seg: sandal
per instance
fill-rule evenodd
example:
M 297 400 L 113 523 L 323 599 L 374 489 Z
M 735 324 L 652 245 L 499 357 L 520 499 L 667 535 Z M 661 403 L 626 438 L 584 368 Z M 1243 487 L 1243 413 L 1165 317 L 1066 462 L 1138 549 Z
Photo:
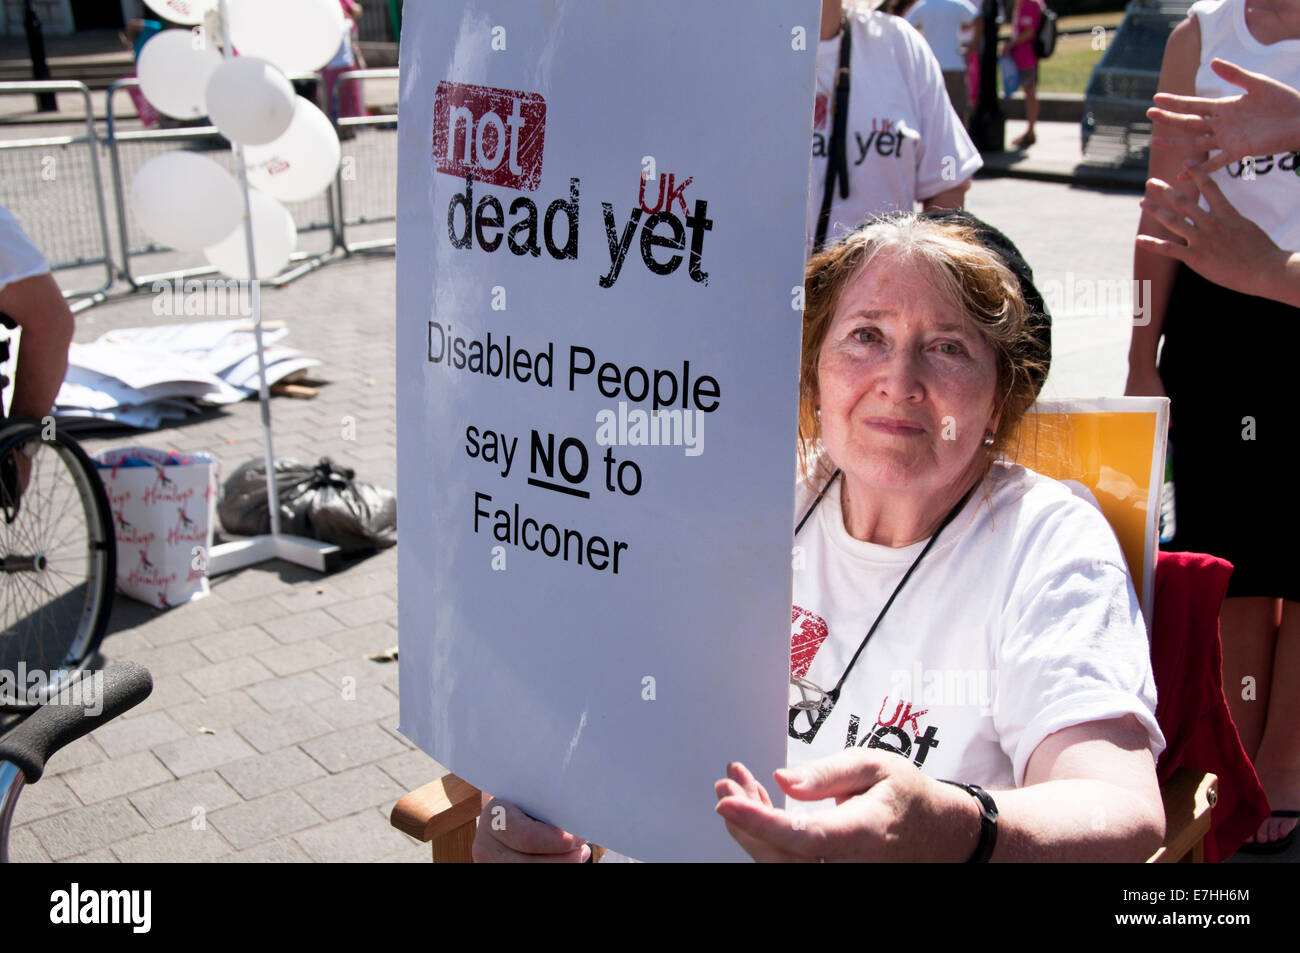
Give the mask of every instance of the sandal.
M 1037 140 L 1035 134 L 1031 132 L 1027 132 L 1022 135 L 1013 141 L 1013 145 L 1019 150 L 1023 150 L 1035 144 Z
M 1238 852 L 1251 855 L 1273 855 L 1285 852 L 1291 848 L 1296 839 L 1296 827 L 1282 837 L 1275 840 L 1263 843 L 1245 843 L 1239 847 Z M 1300 810 L 1275 810 L 1271 812 L 1271 817 L 1291 819 L 1300 819 Z

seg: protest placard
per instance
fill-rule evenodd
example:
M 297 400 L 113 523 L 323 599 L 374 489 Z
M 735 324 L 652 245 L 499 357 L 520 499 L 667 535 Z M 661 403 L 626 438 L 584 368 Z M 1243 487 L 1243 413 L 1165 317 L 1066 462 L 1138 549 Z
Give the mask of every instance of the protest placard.
M 402 731 L 452 771 L 537 817 L 639 859 L 743 859 L 715 812 L 713 783 L 735 759 L 765 777 L 785 763 L 795 432 L 814 72 L 820 5 L 814 0 L 769 5 L 740 0 L 560 4 L 538 0 L 502 5 L 464 0 L 408 5 L 402 36 L 398 253 L 398 371 L 400 682 Z

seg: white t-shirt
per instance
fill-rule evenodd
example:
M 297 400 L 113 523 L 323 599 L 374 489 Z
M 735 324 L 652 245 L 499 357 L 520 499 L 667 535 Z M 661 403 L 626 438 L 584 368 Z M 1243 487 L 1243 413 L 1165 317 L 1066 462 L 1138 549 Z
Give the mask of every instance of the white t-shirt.
M 1200 61 L 1196 77 L 1196 96 L 1215 98 L 1240 95 L 1242 90 L 1213 73 L 1209 63 L 1216 57 L 1228 60 L 1248 70 L 1261 73 L 1295 88 L 1300 88 L 1300 39 L 1287 40 L 1265 45 L 1256 40 L 1247 27 L 1244 0 L 1198 0 L 1188 11 L 1199 20 L 1201 39 Z M 1235 162 L 1211 176 L 1238 213 L 1255 223 L 1281 248 L 1290 251 L 1300 251 L 1300 152 L 1280 152 L 1273 155 L 1254 157 L 1253 170 L 1248 172 L 1243 162 Z
M 1045 737 L 1071 726 L 1133 714 L 1146 729 L 1153 759 L 1166 745 L 1155 718 L 1156 694 L 1141 608 L 1118 542 L 1101 512 L 1060 483 L 1019 466 L 998 466 L 942 533 L 897 597 L 851 671 L 838 702 L 811 743 L 789 737 L 786 762 L 792 767 L 854 745 L 887 748 L 906 756 L 932 778 L 973 783 L 994 791 L 1021 786 L 1029 757 Z M 887 599 L 927 541 L 896 549 L 855 540 L 844 528 L 837 480 L 795 538 L 791 669 L 825 690 L 833 688 Z M 796 513 L 802 518 L 819 488 L 800 485 Z M 816 810 L 831 803 L 788 800 L 787 810 Z M 629 859 L 612 851 L 604 863 Z
M 913 211 L 917 202 L 958 186 L 982 166 L 982 161 L 949 101 L 939 64 L 923 38 L 902 19 L 878 12 L 852 13 L 849 22 L 853 31 L 850 67 L 851 80 L 846 145 L 851 194 L 845 201 L 836 188 L 827 238 L 828 244 L 873 216 L 892 211 Z M 807 234 L 811 251 L 824 192 L 841 38 L 819 43 Z
M 978 15 L 976 8 L 967 0 L 919 0 L 905 13 L 907 22 L 922 31 L 926 40 L 930 45 L 943 71 L 965 71 L 966 65 L 961 52 L 961 44 L 970 42 L 973 32 L 973 23 Z
M 849 674 L 838 702 L 810 744 L 790 737 L 787 762 L 793 766 L 855 745 L 888 748 L 905 756 L 931 777 L 1005 789 L 1022 785 L 1029 756 L 1048 735 L 1071 726 L 1134 714 L 1147 730 L 1153 758 L 1165 748 L 1155 717 L 1156 694 L 1143 618 L 1120 547 L 1103 515 L 1063 485 L 1019 466 L 998 466 L 942 533 L 900 593 Z M 926 542 L 896 549 L 856 540 L 844 529 L 838 479 L 795 539 L 794 605 L 792 609 L 792 669 L 826 691 L 834 687 L 880 610 Z M 815 493 L 803 485 L 797 512 L 802 517 Z
M 0 290 L 14 282 L 49 272 L 50 268 L 43 256 L 26 235 L 17 221 L 7 208 L 0 206 Z

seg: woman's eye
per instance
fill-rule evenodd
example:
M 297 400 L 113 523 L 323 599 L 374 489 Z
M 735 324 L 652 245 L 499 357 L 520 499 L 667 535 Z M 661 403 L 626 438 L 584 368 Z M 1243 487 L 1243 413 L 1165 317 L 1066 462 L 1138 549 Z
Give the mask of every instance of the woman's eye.
M 942 354 L 955 356 L 963 353 L 962 345 L 952 342 L 942 342 L 937 346 Z
M 864 344 L 875 343 L 879 340 L 879 336 L 875 330 L 866 328 L 862 328 L 852 332 L 851 337 L 858 342 Z

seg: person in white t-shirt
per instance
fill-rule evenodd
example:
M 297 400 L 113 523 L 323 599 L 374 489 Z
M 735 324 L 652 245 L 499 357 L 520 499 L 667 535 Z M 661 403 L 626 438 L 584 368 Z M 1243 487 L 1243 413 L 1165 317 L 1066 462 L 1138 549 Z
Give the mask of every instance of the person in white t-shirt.
M 825 195 L 834 135 L 839 67 L 847 23 L 850 43 L 848 100 L 841 156 L 847 176 L 847 196 L 844 183 L 837 175 L 827 225 L 825 243 L 832 242 L 870 218 L 887 212 L 961 208 L 973 174 L 983 163 L 950 101 L 940 65 L 924 39 L 905 21 L 852 1 L 842 10 L 840 0 L 823 0 L 810 176 L 810 203 L 807 233 L 809 253 L 814 250 Z
M 1101 514 L 1062 485 L 1019 467 L 995 463 L 1044 381 L 1051 354 L 1045 316 L 1028 268 L 1005 237 L 964 212 L 880 218 L 812 259 L 807 266 L 799 444 L 806 480 L 800 488 L 792 633 L 788 766 L 775 776 L 791 807 L 778 810 L 761 784 L 737 762 L 716 785 L 717 809 L 735 839 L 757 860 L 1142 860 L 1160 846 L 1165 819 L 1154 766 L 1165 743 L 1154 716 L 1156 698 L 1144 623 L 1118 542 Z M 473 852 L 477 860 L 584 860 L 592 854 L 584 841 L 505 806 L 506 825 L 480 824 Z
M 68 350 L 74 332 L 74 318 L 44 258 L 9 211 L 0 205 L 0 324 L 22 330 L 11 405 L 7 408 L 8 416 L 41 418 L 50 413 L 67 369 Z M 19 468 L 20 485 L 25 487 L 31 460 L 20 453 L 14 456 Z
M 950 101 L 961 119 L 963 127 L 967 125 L 970 109 L 966 54 L 969 49 L 978 47 L 982 24 L 977 10 L 970 0 L 920 0 L 906 12 L 905 20 L 922 32 L 939 62 Z
M 1004 237 L 960 212 L 937 220 L 913 216 L 879 220 L 808 262 L 800 418 L 802 470 L 792 626 L 792 690 L 788 766 L 775 777 L 791 807 L 781 811 L 743 765 L 733 764 L 717 787 L 718 811 L 741 846 L 759 860 L 1142 860 L 1159 847 L 1165 824 L 1154 764 L 1165 743 L 1154 716 L 1155 692 L 1144 622 L 1120 548 L 1103 515 L 1060 483 L 998 460 L 1042 384 L 1047 359 L 1030 276 L 1007 267 L 1020 258 Z
M 1289 544 L 1300 529 L 1300 503 L 1289 492 L 1260 492 L 1293 467 L 1294 358 L 1300 339 L 1300 151 L 1276 134 L 1285 124 L 1287 87 L 1300 87 L 1300 0 L 1198 0 L 1168 37 L 1160 75 L 1159 96 L 1232 102 L 1245 84 L 1251 100 L 1268 99 L 1249 108 L 1268 117 L 1262 138 L 1234 144 L 1235 162 L 1214 154 L 1216 136 L 1196 142 L 1191 150 L 1166 145 L 1179 131 L 1157 114 L 1133 274 L 1149 305 L 1131 332 L 1127 393 L 1169 397 L 1177 528 L 1169 548 L 1217 555 L 1234 565 L 1220 616 L 1224 690 L 1235 727 L 1271 804 L 1272 815 L 1241 850 L 1251 853 L 1282 853 L 1296 841 L 1300 808 L 1300 689 L 1300 579 Z M 1209 175 L 1182 177 L 1187 159 L 1216 166 Z M 1223 334 L 1225 316 L 1241 317 L 1230 334 Z
M 1300 308 L 1300 251 L 1281 249 L 1255 222 L 1240 214 L 1209 176 L 1234 164 L 1241 170 L 1244 158 L 1280 154 L 1300 155 L 1300 90 L 1220 58 L 1210 61 L 1211 72 L 1244 91 L 1240 94 L 1214 98 L 1157 93 L 1147 115 L 1157 123 L 1151 145 L 1183 158 L 1184 168 L 1177 174 L 1177 186 L 1194 185 L 1209 207 L 1201 209 L 1202 227 L 1195 227 L 1190 201 L 1169 183 L 1148 182 L 1146 198 L 1168 227 L 1182 233 L 1166 238 L 1138 235 L 1139 247 L 1182 262 L 1217 284 L 1247 294 L 1269 298 Z

